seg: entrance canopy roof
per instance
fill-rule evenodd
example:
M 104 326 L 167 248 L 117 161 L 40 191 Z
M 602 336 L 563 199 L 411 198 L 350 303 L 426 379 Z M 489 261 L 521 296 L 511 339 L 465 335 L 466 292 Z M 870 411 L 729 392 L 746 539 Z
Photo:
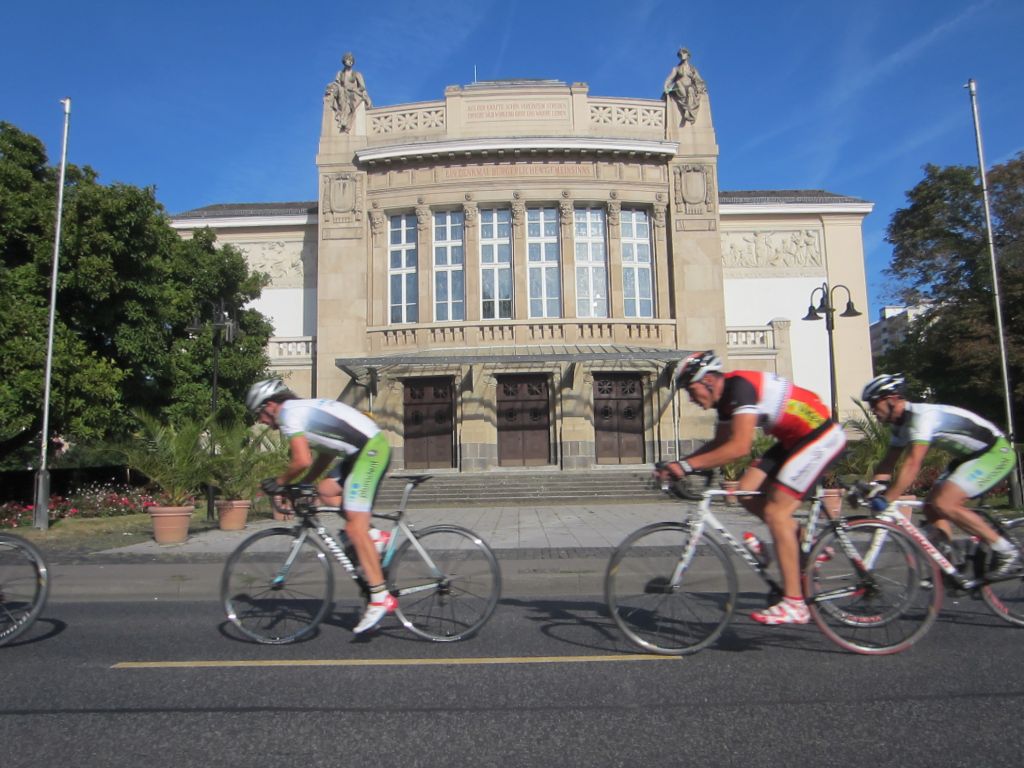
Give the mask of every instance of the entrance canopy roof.
M 656 369 L 673 365 L 689 351 L 616 345 L 532 345 L 521 346 L 450 348 L 403 352 L 363 357 L 337 358 L 335 364 L 361 386 L 373 386 L 381 372 L 418 374 L 453 372 L 467 365 L 493 365 L 515 370 L 542 367 L 558 367 L 581 363 L 607 363 L 621 370 L 641 368 Z

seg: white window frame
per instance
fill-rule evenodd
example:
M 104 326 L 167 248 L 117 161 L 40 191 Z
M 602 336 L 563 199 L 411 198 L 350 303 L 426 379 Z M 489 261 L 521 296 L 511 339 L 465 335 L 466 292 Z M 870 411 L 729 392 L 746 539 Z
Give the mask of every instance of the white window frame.
M 389 217 L 388 230 L 388 279 L 389 325 L 405 324 L 418 322 L 418 243 L 417 220 L 415 214 L 397 214 Z M 396 277 L 399 278 L 397 292 L 394 285 Z
M 623 209 L 620 214 L 621 257 L 623 274 L 623 308 L 624 318 L 654 318 L 655 304 L 653 266 L 650 220 L 648 212 L 643 209 Z M 642 287 L 646 287 L 648 296 L 644 298 Z
M 608 285 L 607 233 L 605 209 L 599 207 L 579 206 L 574 209 L 574 236 L 576 292 L 576 316 L 580 318 L 609 318 Z
M 529 318 L 561 318 L 561 280 L 560 227 L 559 210 L 555 207 L 535 207 L 527 209 L 527 223 L 526 240 L 528 275 L 527 280 L 529 293 L 528 314 Z M 554 233 L 550 235 L 548 227 L 553 224 Z M 540 312 L 536 311 L 539 303 Z
M 464 236 L 464 215 L 462 211 L 451 211 L 435 211 L 433 215 L 434 236 L 433 241 L 434 301 L 434 322 L 465 321 Z
M 511 208 L 479 208 L 480 230 L 480 284 L 481 320 L 495 320 L 512 319 L 514 312 L 514 293 Z M 503 280 L 507 284 L 508 296 L 500 295 Z M 488 286 L 493 292 L 493 299 L 485 298 Z M 504 247 L 507 253 L 507 260 L 502 261 L 501 252 Z M 502 304 L 506 304 L 506 311 L 502 311 Z M 507 231 L 506 235 L 501 234 L 502 229 Z

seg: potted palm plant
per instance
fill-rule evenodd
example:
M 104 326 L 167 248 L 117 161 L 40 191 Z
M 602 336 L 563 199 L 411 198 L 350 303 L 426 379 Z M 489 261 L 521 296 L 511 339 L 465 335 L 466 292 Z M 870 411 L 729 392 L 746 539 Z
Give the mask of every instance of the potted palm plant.
M 218 499 L 215 504 L 218 512 L 218 525 L 223 530 L 239 530 L 244 528 L 253 499 L 259 491 L 259 484 L 262 479 L 275 473 L 286 461 L 287 453 L 284 443 L 274 438 L 275 433 L 260 427 L 249 427 L 240 421 L 212 424 L 209 433 L 207 482 L 217 490 Z
M 187 539 L 189 525 L 195 506 L 195 498 L 206 480 L 207 460 L 200 444 L 206 427 L 205 421 L 189 420 L 177 425 L 165 424 L 153 417 L 143 413 L 135 413 L 140 426 L 133 440 L 123 448 L 124 458 L 129 467 L 146 476 L 159 490 L 163 503 L 147 508 L 153 523 L 154 539 L 161 544 L 181 543 Z

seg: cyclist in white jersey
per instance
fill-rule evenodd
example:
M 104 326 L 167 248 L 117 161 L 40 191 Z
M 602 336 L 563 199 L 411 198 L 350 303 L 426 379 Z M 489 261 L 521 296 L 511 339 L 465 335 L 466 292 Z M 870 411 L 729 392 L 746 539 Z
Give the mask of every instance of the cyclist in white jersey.
M 390 462 L 390 448 L 385 435 L 368 415 L 337 401 L 324 399 L 300 399 L 278 378 L 255 383 L 247 393 L 246 404 L 261 423 L 280 430 L 289 443 L 289 463 L 281 475 L 263 482 L 264 491 L 272 495 L 280 493 L 282 486 L 303 480 L 313 482 L 335 461 L 333 468 L 319 483 L 318 492 L 323 504 L 341 507 L 346 520 L 345 531 L 353 546 L 370 588 L 370 600 L 362 618 L 354 629 L 357 634 L 371 629 L 396 607 L 396 600 L 386 589 L 377 546 L 371 536 L 371 513 L 378 486 Z
M 887 489 L 872 501 L 875 510 L 884 509 L 909 489 L 919 474 L 924 458 L 933 444 L 953 453 L 954 459 L 929 492 L 924 509 L 927 520 L 944 536 L 947 545 L 952 537 L 951 522 L 988 543 L 995 554 L 994 573 L 1001 576 L 1016 572 L 1022 565 L 1022 555 L 1011 542 L 1002 537 L 980 516 L 965 506 L 967 500 L 981 495 L 1003 480 L 1013 469 L 1016 459 L 1012 446 L 1000 430 L 988 421 L 967 410 L 953 406 L 910 402 L 905 397 L 905 378 L 900 374 L 884 374 L 876 377 L 865 386 L 862 396 L 880 422 L 895 426 L 889 449 L 875 470 L 875 480 L 892 480 Z M 894 479 L 892 475 L 901 456 L 903 461 Z

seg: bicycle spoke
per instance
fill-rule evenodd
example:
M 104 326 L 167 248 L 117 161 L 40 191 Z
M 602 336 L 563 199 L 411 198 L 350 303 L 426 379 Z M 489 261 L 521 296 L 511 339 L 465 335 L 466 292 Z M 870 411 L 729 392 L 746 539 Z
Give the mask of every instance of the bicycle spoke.
M 679 524 L 664 523 L 645 527 L 630 536 L 618 547 L 610 560 L 605 579 L 606 600 L 613 619 L 630 641 L 647 651 L 676 655 L 693 653 L 712 643 L 718 638 L 730 619 L 734 608 L 737 587 L 735 573 L 726 555 L 714 540 L 702 536 L 694 551 L 692 559 L 676 584 L 671 582 L 690 541 L 690 530 Z
M 842 648 L 864 654 L 886 654 L 904 650 L 923 636 L 936 618 L 943 596 L 938 568 L 908 536 L 890 524 L 873 520 L 851 522 L 846 529 L 848 545 L 853 547 L 860 566 L 851 559 L 835 529 L 826 531 L 813 547 L 804 570 L 804 590 L 812 616 L 823 633 Z
M 418 635 L 436 641 L 456 641 L 470 636 L 488 620 L 497 603 L 501 584 L 500 571 L 493 553 L 475 534 L 458 526 L 442 526 L 428 528 L 416 534 L 416 541 L 427 553 L 434 567 L 427 563 L 412 541 L 405 541 L 396 552 L 388 573 L 389 588 L 399 599 L 397 615 L 405 626 Z M 438 569 L 443 576 L 435 576 Z
M 49 585 L 48 570 L 38 549 L 27 541 L 11 534 L 0 534 L 0 645 L 10 642 L 28 630 L 42 610 L 47 598 Z
M 247 637 L 261 643 L 280 644 L 294 641 L 311 633 L 325 616 L 331 605 L 333 593 L 333 581 L 330 564 L 325 553 L 310 539 L 306 539 L 295 553 L 295 532 L 285 529 L 273 529 L 250 536 L 234 552 L 226 565 L 222 580 L 222 598 L 228 619 Z
M 1024 626 L 1024 574 L 1018 577 L 993 581 L 981 588 L 982 597 L 987 606 L 998 616 L 1009 623 Z M 1015 543 L 1020 550 L 1024 553 L 1024 517 L 1005 524 L 1003 533 Z M 983 571 L 988 565 L 987 559 L 983 559 Z

